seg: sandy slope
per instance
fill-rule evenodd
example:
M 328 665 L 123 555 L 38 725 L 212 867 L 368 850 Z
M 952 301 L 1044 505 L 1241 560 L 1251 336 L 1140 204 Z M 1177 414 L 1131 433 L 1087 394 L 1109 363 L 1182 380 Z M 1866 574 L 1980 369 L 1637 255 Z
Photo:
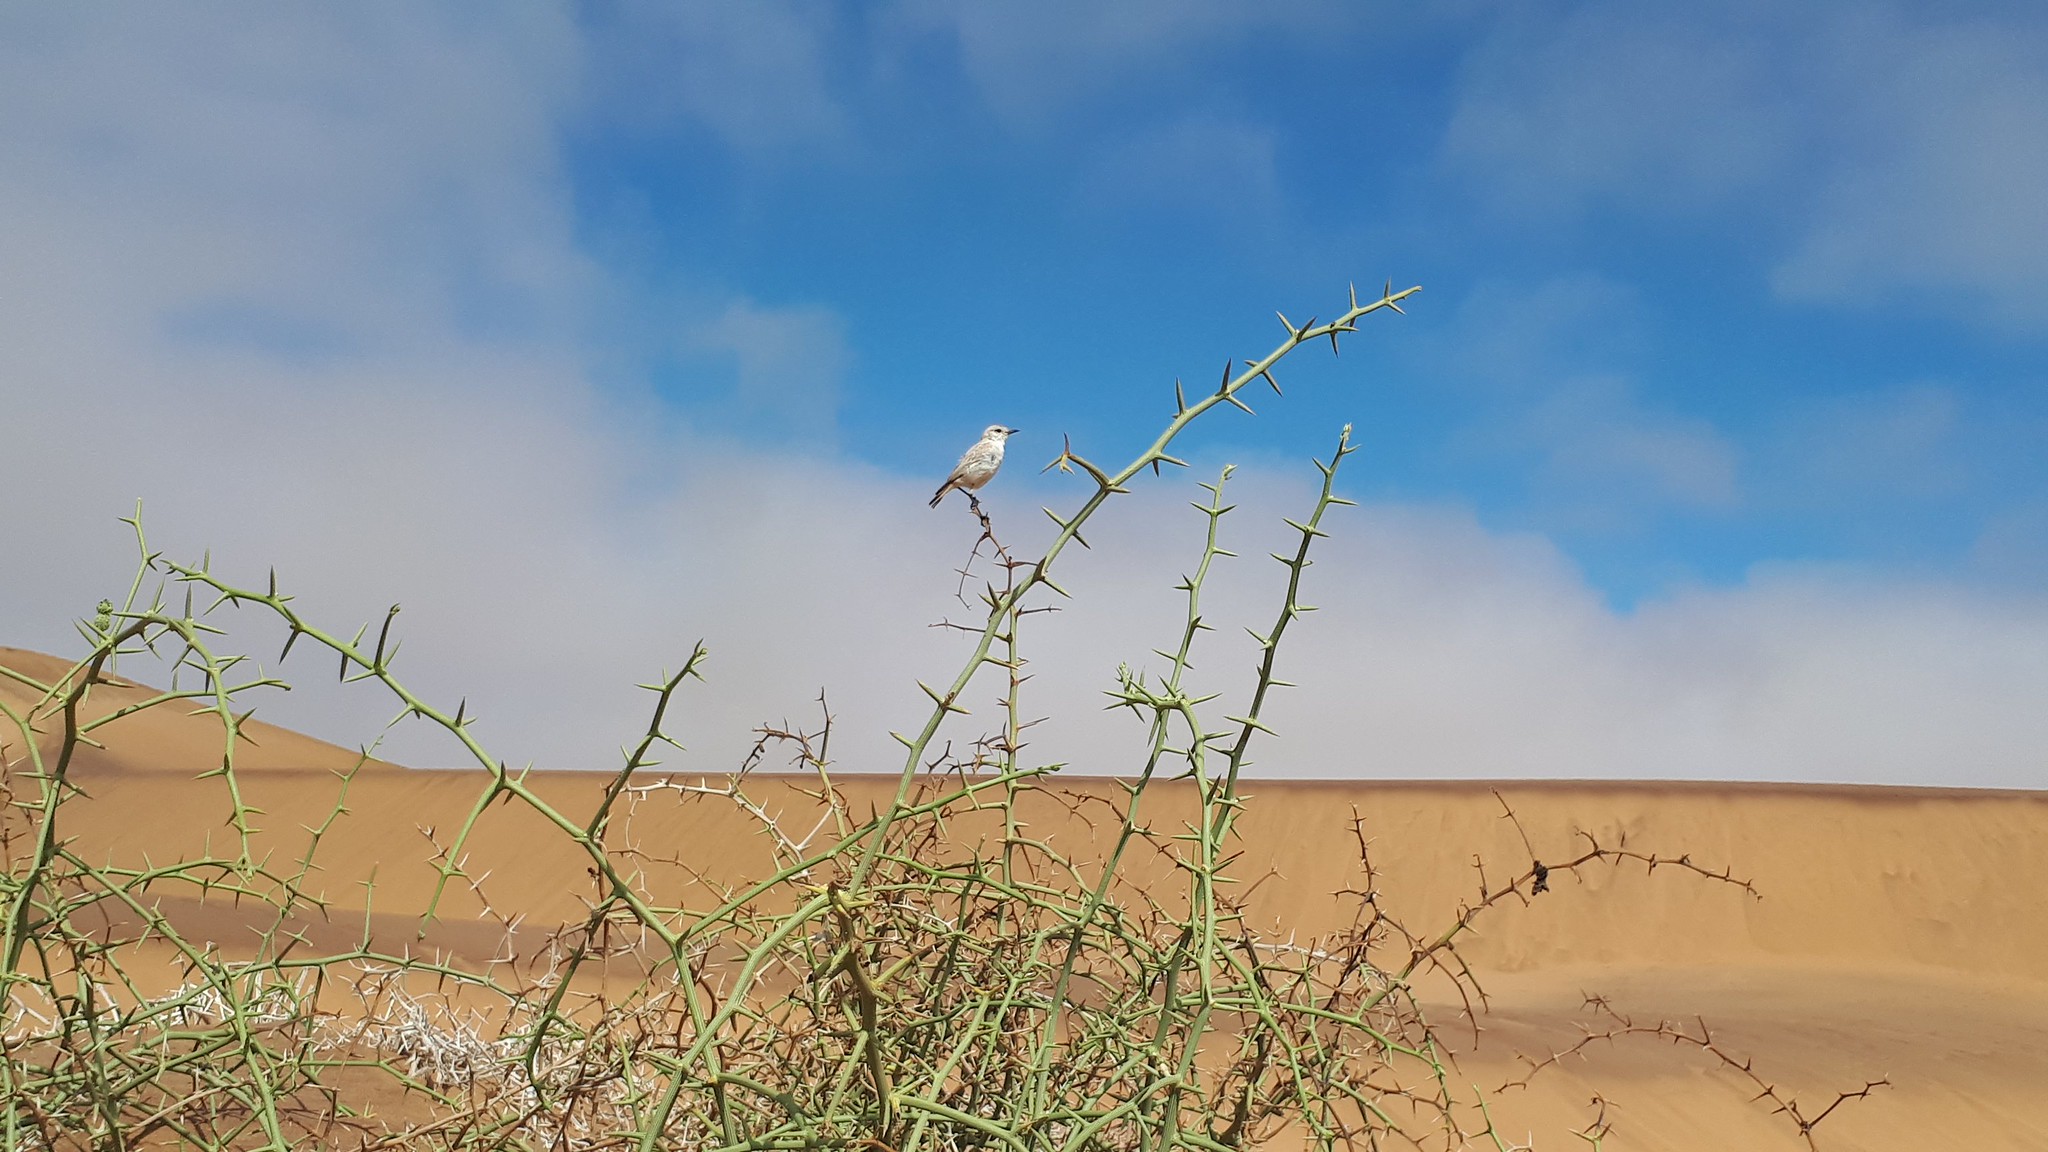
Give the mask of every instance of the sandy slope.
M 1682 785 L 1501 784 L 1541 856 L 1563 859 L 1577 830 L 1733 866 L 1765 895 L 1675 872 L 1647 877 L 1636 867 L 1600 870 L 1487 920 L 1467 950 L 1494 996 L 1477 1048 L 1463 1041 L 1462 1075 L 1488 1090 L 1517 1075 L 1516 1051 L 1541 1056 L 1577 1038 L 1584 993 L 1599 993 L 1637 1020 L 1699 1018 L 1809 1108 L 1867 1080 L 1889 1075 L 1894 1086 L 1844 1108 L 1820 1130 L 1821 1148 L 2048 1149 L 2048 819 L 2048 795 L 1924 790 Z M 1329 892 L 1358 882 L 1351 808 L 1362 814 L 1389 901 L 1426 926 L 1472 891 L 1475 852 L 1508 868 L 1527 855 L 1486 784 L 1260 784 L 1245 817 L 1246 876 L 1277 870 L 1253 895 L 1256 911 L 1306 934 L 1335 925 L 1349 910 Z M 1743 1085 L 1698 1054 L 1641 1039 L 1606 1047 L 1497 1098 L 1504 1129 L 1547 1133 L 1546 1147 L 1578 1147 L 1564 1129 L 1583 1121 L 1595 1090 L 1615 1102 L 1613 1150 L 1801 1147 L 1788 1125 L 1747 1102 Z M 391 771 L 360 775 L 321 854 L 329 893 L 345 906 L 361 908 L 360 881 L 376 867 L 378 908 L 400 924 L 430 888 L 428 831 L 444 843 L 482 787 L 476 774 Z M 93 795 L 65 828 L 89 854 L 190 853 L 224 833 L 219 791 L 172 774 L 93 771 L 81 778 Z M 503 808 L 486 817 L 469 858 L 493 904 L 540 927 L 576 916 L 590 885 L 575 854 L 529 813 Z M 715 804 L 656 798 L 632 813 L 630 835 L 700 865 L 742 872 L 763 853 L 758 831 Z M 296 851 L 335 801 L 335 778 L 326 772 L 280 770 L 243 778 L 276 847 Z M 564 775 L 537 777 L 541 790 L 572 814 L 588 811 L 597 781 Z M 1033 824 L 1079 855 L 1089 830 L 1048 803 Z M 439 929 L 435 943 L 480 956 L 497 943 L 490 929 Z M 805 802 L 762 780 L 756 794 L 800 824 Z M 1163 797 L 1156 820 L 1175 821 L 1187 797 Z M 475 914 L 476 898 L 457 891 L 449 911 Z M 1066 786 L 1107 797 L 1104 781 L 1073 781 Z M 856 794 L 879 800 L 879 782 L 855 780 Z M 231 921 L 204 922 L 232 946 Z
M 104 749 L 81 745 L 76 756 L 81 767 L 190 775 L 220 767 L 223 729 L 217 716 L 193 713 L 209 703 L 203 699 L 154 707 L 119 718 L 93 733 Z M 254 719 L 244 726 L 244 742 L 237 748 L 237 765 L 257 770 L 291 767 L 347 769 L 359 760 L 356 752 Z M 159 690 L 115 677 L 104 677 L 94 687 L 77 721 L 84 725 L 159 695 Z M 70 662 L 36 652 L 0 646 L 0 666 L 47 687 L 68 681 L 75 672 Z M 23 716 L 43 702 L 43 694 L 16 678 L 0 673 L 0 704 Z M 63 719 L 43 711 L 36 726 L 39 747 L 53 750 L 61 739 Z M 0 746 L 11 758 L 22 753 L 16 726 L 0 718 Z
M 1847 1105 L 1816 1132 L 1820 1149 L 2048 1149 L 2048 793 L 1700 784 L 1500 783 L 1531 842 L 1525 846 L 1487 783 L 1265 783 L 1250 788 L 1239 875 L 1262 881 L 1251 896 L 1254 915 L 1307 936 L 1345 921 L 1350 906 L 1332 892 L 1362 884 L 1353 814 L 1369 843 L 1386 901 L 1419 928 L 1437 925 L 1476 890 L 1475 856 L 1495 875 L 1569 857 L 1582 837 L 1677 855 L 1750 879 L 1763 897 L 1677 869 L 1599 868 L 1486 919 L 1465 951 L 1493 995 L 1481 1036 L 1460 1039 L 1460 1078 L 1490 1091 L 1519 1075 L 1516 1052 L 1541 1056 L 1577 1039 L 1586 994 L 1598 994 L 1636 1020 L 1704 1018 L 1719 1038 L 1810 1111 L 1867 1080 L 1889 1075 L 1892 1087 Z M 1612 1101 L 1610 1151 L 1805 1147 L 1785 1121 L 1746 1101 L 1752 1091 L 1696 1052 L 1641 1038 L 1602 1046 L 1492 1099 L 1504 1132 L 1554 1148 L 1586 1147 L 1567 1132 L 1585 1120 L 1595 1091 Z M 360 927 L 366 880 L 374 870 L 378 932 L 403 938 L 433 882 L 429 858 L 463 820 L 485 784 L 480 774 L 371 768 L 354 776 L 342 817 L 321 844 L 319 881 L 340 909 L 327 931 L 339 942 Z M 87 858 L 168 859 L 223 845 L 227 809 L 222 782 L 189 779 L 217 763 L 198 730 L 167 715 L 162 729 L 135 724 L 77 770 L 89 797 L 68 810 L 62 831 Z M 578 916 L 592 885 L 576 852 L 531 812 L 505 807 L 488 812 L 470 846 L 468 864 L 499 912 L 523 914 L 531 934 Z M 338 776 L 354 754 L 273 729 L 240 778 L 262 830 L 256 850 L 297 855 L 337 803 Z M 654 793 L 614 824 L 651 855 L 728 877 L 754 870 L 767 854 L 759 829 L 722 801 Z M 473 893 L 456 890 L 430 944 L 481 957 L 501 943 Z M 1081 859 L 1094 851 L 1090 826 L 1049 798 L 1031 807 L 1031 831 Z M 583 775 L 537 774 L 536 787 L 573 819 L 590 811 L 600 781 Z M 783 781 L 755 780 L 751 792 L 791 828 L 808 828 L 814 808 Z M 180 919 L 231 949 L 241 929 L 229 908 L 187 908 Z M 1057 786 L 1099 819 L 1119 791 L 1107 781 L 1063 780 Z M 1147 810 L 1156 828 L 1174 829 L 1190 808 L 1185 789 L 1165 789 Z M 890 780 L 849 780 L 857 807 L 883 802 Z M 682 867 L 651 863 L 656 890 L 688 882 Z M 986 834 L 968 819 L 953 834 Z

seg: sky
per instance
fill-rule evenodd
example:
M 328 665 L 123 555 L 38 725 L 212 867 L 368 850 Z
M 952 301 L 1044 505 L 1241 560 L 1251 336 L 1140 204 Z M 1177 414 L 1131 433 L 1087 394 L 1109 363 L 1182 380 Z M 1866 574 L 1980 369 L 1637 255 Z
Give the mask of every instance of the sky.
M 948 681 L 962 660 L 956 575 L 976 532 L 964 510 L 923 501 L 986 423 L 1023 428 L 986 500 L 1007 541 L 1030 552 L 1085 490 L 1039 470 L 1064 443 L 1105 464 L 1129 460 L 1171 417 L 1174 380 L 1210 387 L 1229 360 L 1265 353 L 1294 322 L 1340 310 L 1350 288 L 1423 286 L 1403 315 L 1372 315 L 1341 350 L 1300 349 L 1252 415 L 1216 411 L 1179 445 L 1190 466 L 1115 501 L 1062 582 L 1076 598 L 1041 618 L 1028 705 L 1048 716 L 1026 757 L 1096 774 L 1134 769 L 1140 726 L 1099 708 L 1120 663 L 1154 668 L 1184 609 L 1172 587 L 1200 553 L 1199 482 L 1239 466 L 1200 680 L 1240 699 L 1285 574 L 1263 557 L 1313 502 L 1316 456 L 1350 423 L 1358 447 L 1305 593 L 1320 608 L 1281 659 L 1288 680 L 1254 771 L 1278 776 L 1679 778 L 2048 787 L 2048 65 L 2048 12 L 2033 4 L 1215 3 L 786 3 L 708 4 L 13 5 L 0 16 L 0 643 L 76 654 L 73 622 L 128 584 L 134 544 L 119 521 L 141 499 L 152 546 L 257 585 L 273 565 L 304 611 L 344 632 L 402 602 L 400 675 L 437 701 L 466 698 L 496 756 L 553 767 L 610 768 L 645 720 L 640 683 L 708 643 L 707 681 L 684 694 L 672 767 L 714 772 L 736 764 L 761 722 L 808 722 L 826 693 L 843 770 L 895 770 L 888 730 L 922 723 L 917 679 Z M 258 714 L 350 745 L 375 738 L 388 706 L 295 654 Z M 383 746 L 408 764 L 455 764 L 457 751 L 411 724 Z M 275 638 L 244 613 L 233 637 L 268 662 Z M 988 720 L 987 700 L 947 731 L 963 747 Z

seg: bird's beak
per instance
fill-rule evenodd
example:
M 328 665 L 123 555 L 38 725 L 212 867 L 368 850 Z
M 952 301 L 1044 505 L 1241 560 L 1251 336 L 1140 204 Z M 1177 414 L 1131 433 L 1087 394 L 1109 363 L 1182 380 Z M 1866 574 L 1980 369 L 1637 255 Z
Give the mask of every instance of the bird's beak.
M 1021 431 L 1021 429 L 1013 428 L 1009 428 L 1005 430 L 1007 434 L 1016 434 Z

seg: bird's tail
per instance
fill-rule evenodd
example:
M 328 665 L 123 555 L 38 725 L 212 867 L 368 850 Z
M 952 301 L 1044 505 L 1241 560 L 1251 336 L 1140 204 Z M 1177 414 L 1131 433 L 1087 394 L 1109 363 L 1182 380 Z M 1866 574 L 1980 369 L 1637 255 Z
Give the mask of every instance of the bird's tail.
M 946 484 L 942 484 L 931 499 L 928 506 L 934 508 L 938 507 L 946 494 L 952 487 L 950 479 Z

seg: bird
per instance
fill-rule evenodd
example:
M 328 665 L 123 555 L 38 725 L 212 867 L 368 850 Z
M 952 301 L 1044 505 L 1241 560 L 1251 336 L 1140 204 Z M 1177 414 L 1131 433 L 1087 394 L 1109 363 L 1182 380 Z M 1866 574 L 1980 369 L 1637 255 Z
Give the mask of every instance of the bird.
M 1007 438 L 1020 430 L 993 423 L 985 429 L 980 440 L 966 451 L 952 472 L 931 498 L 929 506 L 937 508 L 949 490 L 958 489 L 967 493 L 971 505 L 979 507 L 975 493 L 995 475 L 1002 463 Z

